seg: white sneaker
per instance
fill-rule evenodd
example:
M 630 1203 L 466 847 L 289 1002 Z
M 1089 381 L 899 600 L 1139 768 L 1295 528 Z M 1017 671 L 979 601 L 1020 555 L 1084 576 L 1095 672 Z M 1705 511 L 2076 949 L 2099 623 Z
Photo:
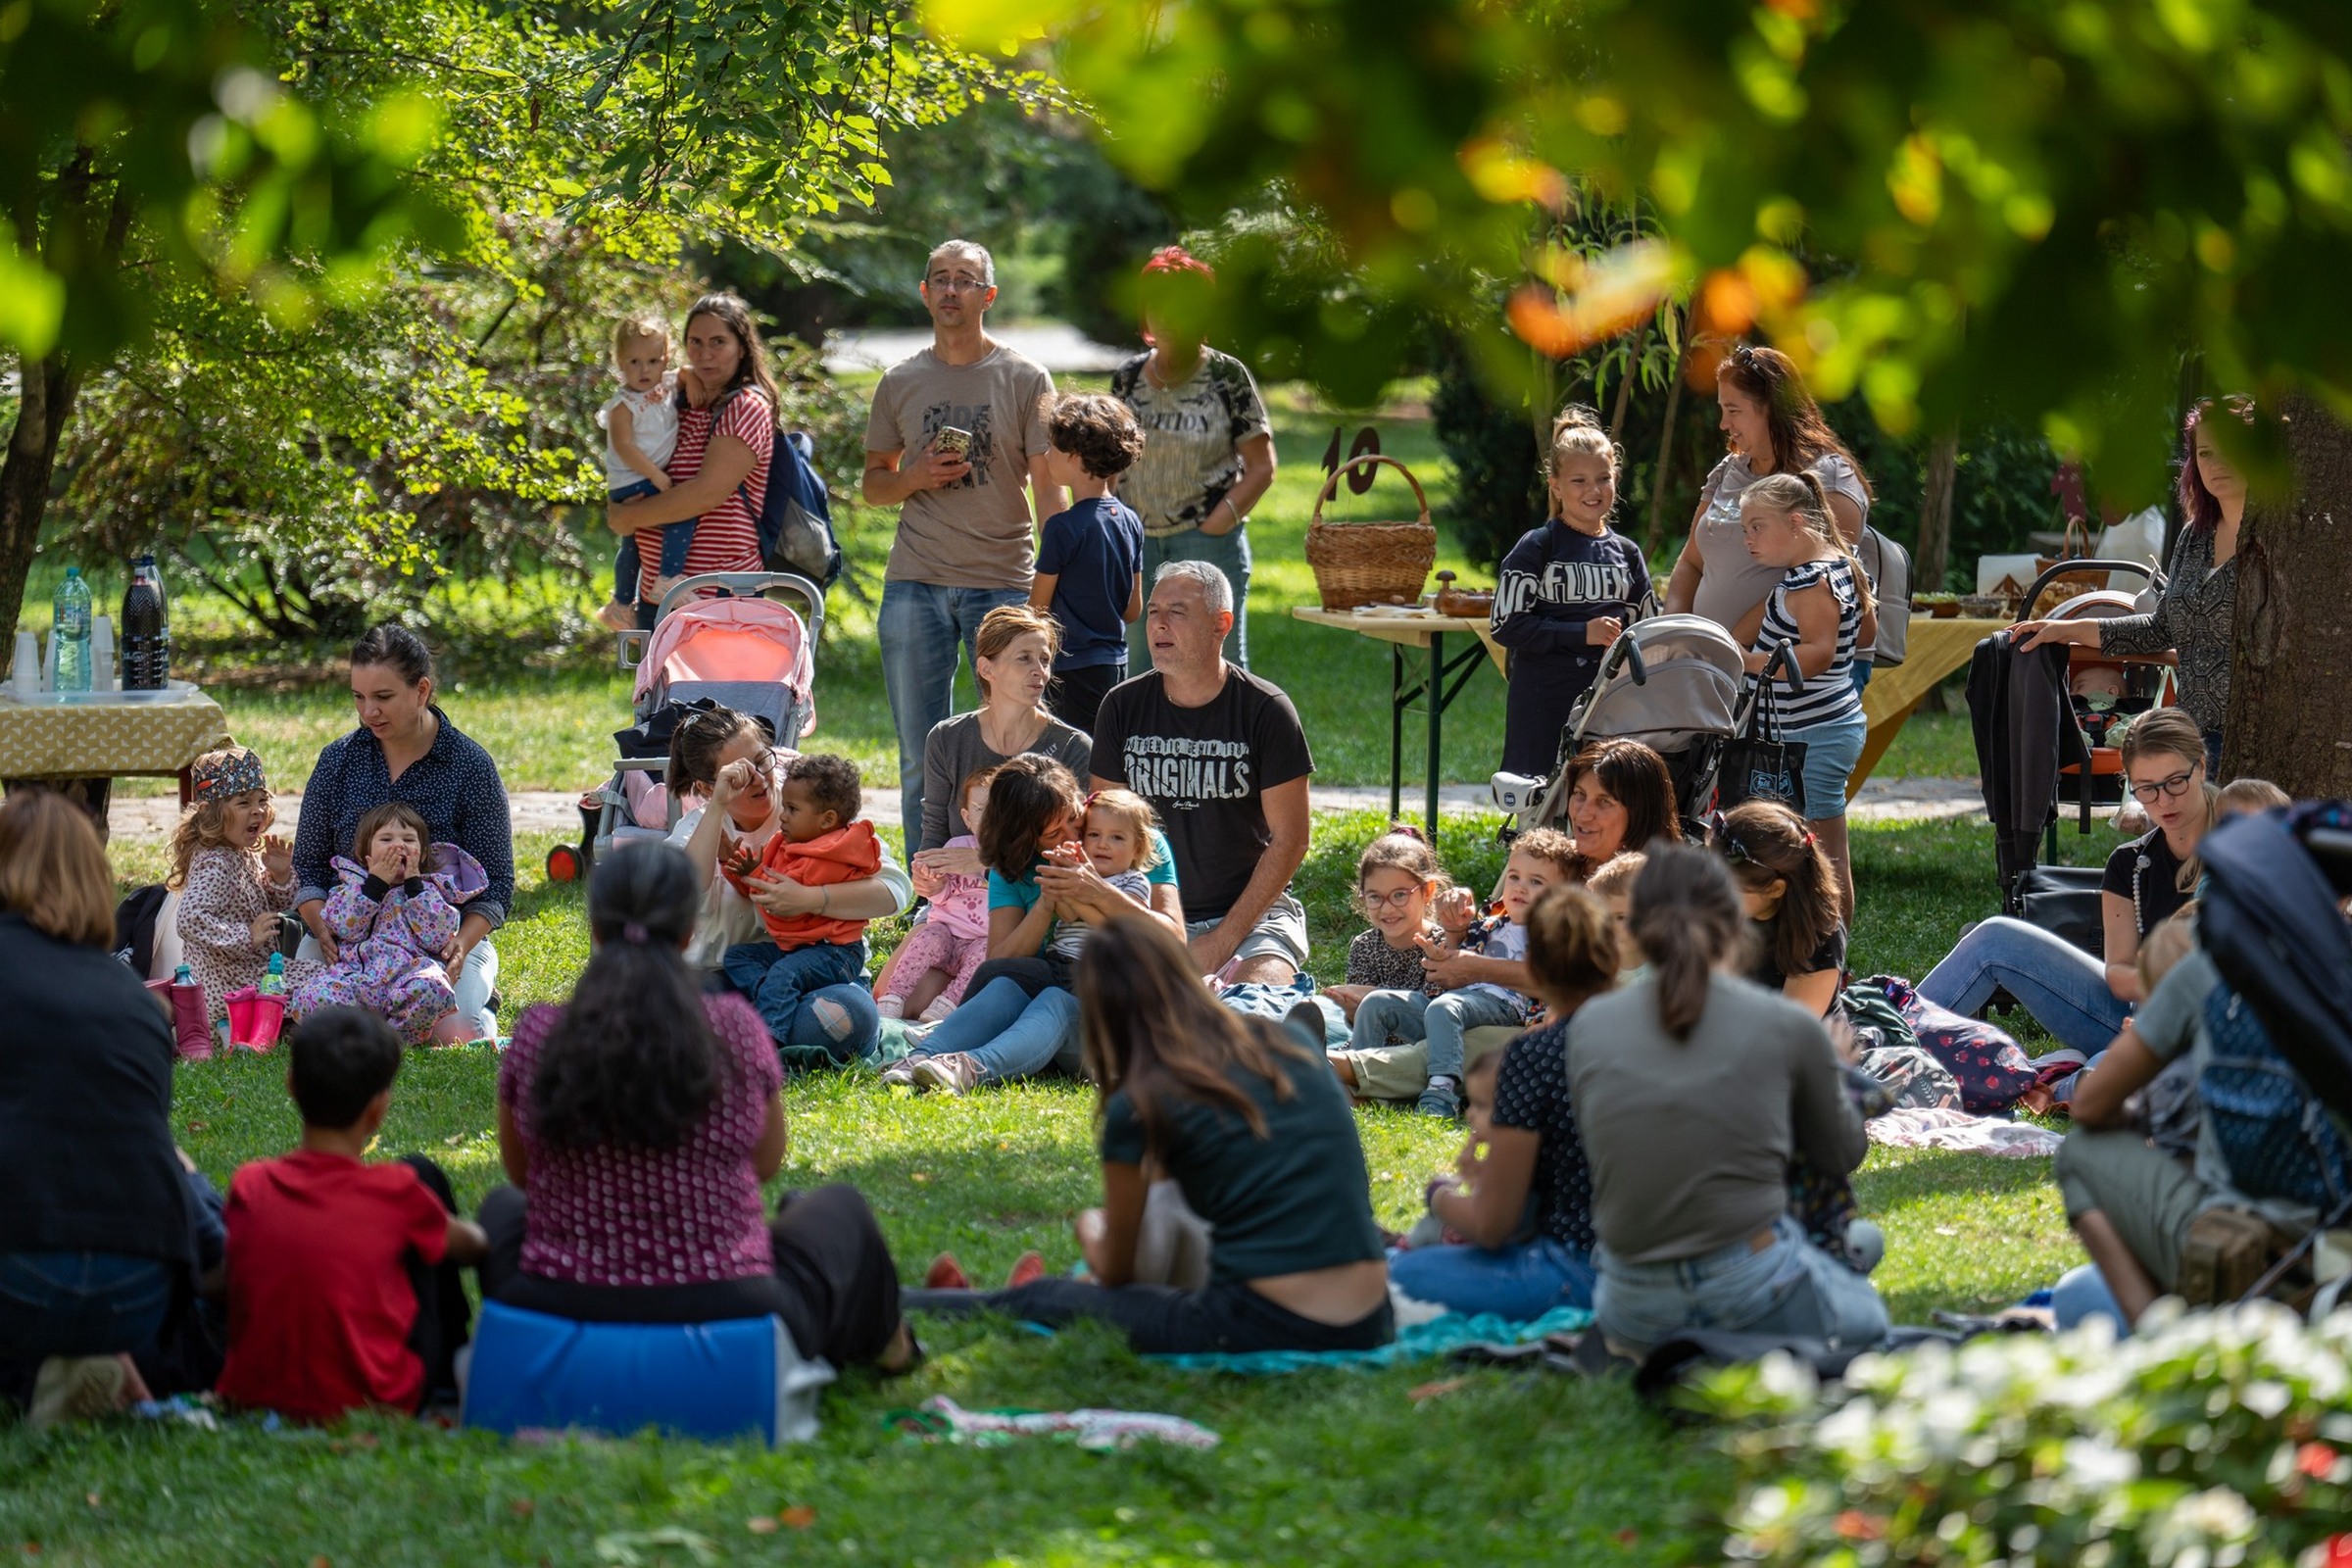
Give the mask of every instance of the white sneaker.
M 917 1080 L 915 1063 L 919 1057 L 905 1057 L 887 1067 L 880 1073 L 880 1082 L 887 1087 L 915 1087 Z
M 978 1086 L 981 1077 L 977 1065 L 969 1055 L 958 1052 L 910 1057 L 917 1079 L 944 1093 L 959 1096 Z
M 903 1019 L 905 1004 L 904 998 L 894 995 L 886 995 L 875 999 L 876 1011 L 880 1017 L 888 1019 Z
M 925 1007 L 918 1016 L 921 1022 L 928 1024 L 936 1024 L 943 1021 L 956 1010 L 956 1004 L 943 996 L 936 999 Z

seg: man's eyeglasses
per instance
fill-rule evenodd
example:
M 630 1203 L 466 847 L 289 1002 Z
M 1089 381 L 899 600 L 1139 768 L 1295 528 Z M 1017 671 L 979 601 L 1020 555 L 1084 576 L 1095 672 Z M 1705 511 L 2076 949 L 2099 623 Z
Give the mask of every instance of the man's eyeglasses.
M 2201 761 L 2180 772 L 2158 781 L 2131 785 L 2131 795 L 2143 806 L 2154 804 L 2159 797 L 2178 798 L 2183 794 L 2202 767 Z
M 1413 886 L 1383 894 L 1376 893 L 1367 889 L 1359 891 L 1358 897 L 1361 904 L 1367 910 L 1377 910 L 1383 907 L 1400 909 L 1407 908 L 1413 900 L 1424 895 L 1424 889 L 1419 886 Z
M 940 273 L 931 275 L 926 281 L 931 289 L 938 290 L 960 291 L 976 291 L 988 286 L 982 278 L 969 273 Z

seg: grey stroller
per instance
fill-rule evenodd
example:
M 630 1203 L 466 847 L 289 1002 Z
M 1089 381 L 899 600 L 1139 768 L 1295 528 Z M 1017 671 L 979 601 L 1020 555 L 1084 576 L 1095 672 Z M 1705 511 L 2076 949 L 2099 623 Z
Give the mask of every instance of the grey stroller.
M 1743 722 L 1740 698 L 1745 678 L 1743 650 L 1719 623 L 1691 614 L 1670 614 L 1642 620 L 1626 627 L 1605 651 L 1591 688 L 1572 710 L 1553 771 L 1546 780 L 1500 772 L 1492 778 L 1494 802 L 1510 818 L 1503 830 L 1505 840 L 1536 826 L 1563 826 L 1567 819 L 1567 762 L 1592 740 L 1622 738 L 1642 742 L 1661 754 L 1672 780 L 1678 812 L 1689 824 L 1702 817 L 1714 797 L 1716 774 L 1726 747 Z

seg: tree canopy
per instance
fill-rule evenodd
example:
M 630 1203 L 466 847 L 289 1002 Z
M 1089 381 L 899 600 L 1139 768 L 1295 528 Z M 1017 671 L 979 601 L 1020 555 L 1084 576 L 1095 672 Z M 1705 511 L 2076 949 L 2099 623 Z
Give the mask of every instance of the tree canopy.
M 2063 444 L 2153 477 L 2184 347 L 2201 349 L 2215 383 L 2270 393 L 2295 386 L 2352 408 L 2352 316 L 2324 307 L 2352 260 L 2352 11 L 2328 0 L 961 0 L 926 10 L 935 29 L 975 49 L 1052 36 L 1062 78 L 1102 116 L 1115 156 L 1188 211 L 1212 213 L 1279 185 L 1325 217 L 1376 301 L 1236 327 L 1278 335 L 1334 392 L 1360 397 L 1397 356 L 1381 327 L 1390 306 L 1442 311 L 1477 276 L 1519 279 L 1511 322 L 1526 341 L 1559 355 L 1616 333 L 1669 293 L 1687 292 L 1703 332 L 1766 331 L 1830 398 L 1859 389 L 1883 423 L 1899 432 L 1988 405 L 2034 416 Z M 1529 207 L 1559 209 L 1587 189 L 1641 209 L 1661 233 L 1590 261 L 1529 243 Z

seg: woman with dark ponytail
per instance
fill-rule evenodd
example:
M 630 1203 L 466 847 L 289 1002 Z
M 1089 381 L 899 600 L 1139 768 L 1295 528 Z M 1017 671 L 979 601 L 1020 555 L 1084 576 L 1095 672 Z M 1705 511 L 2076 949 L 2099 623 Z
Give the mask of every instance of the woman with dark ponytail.
M 764 1025 L 739 996 L 702 993 L 683 956 L 703 906 L 703 887 L 686 857 L 666 845 L 633 844 L 598 860 L 588 894 L 591 957 L 567 1004 L 527 1008 L 499 1069 L 497 1125 L 502 1162 L 514 1185 L 490 1193 L 480 1210 L 492 1252 L 482 1266 L 483 1296 L 530 1310 L 586 1321 L 697 1322 L 769 1314 L 780 1317 L 803 1356 L 905 1370 L 914 1355 L 899 1312 L 896 1271 L 874 1217 L 855 1188 L 837 1185 L 788 1197 L 771 1222 L 760 1187 L 781 1167 L 789 1144 L 777 1056 Z
M 1587 1003 L 1568 1026 L 1568 1082 L 1592 1177 L 1592 1225 L 1598 1240 L 1594 1314 L 1612 1345 L 1637 1353 L 1690 1328 L 1802 1335 L 1855 1346 L 1876 1343 L 1887 1327 L 1886 1305 L 1864 1277 L 1809 1243 L 1789 1207 L 1788 1162 L 1801 1152 L 1817 1171 L 1840 1177 L 1858 1166 L 1867 1149 L 1861 1120 L 1840 1080 L 1838 1052 L 1817 1017 L 1742 979 L 1747 918 L 1728 869 L 1703 850 L 1655 845 L 1632 892 L 1631 930 L 1652 966 L 1651 977 Z

